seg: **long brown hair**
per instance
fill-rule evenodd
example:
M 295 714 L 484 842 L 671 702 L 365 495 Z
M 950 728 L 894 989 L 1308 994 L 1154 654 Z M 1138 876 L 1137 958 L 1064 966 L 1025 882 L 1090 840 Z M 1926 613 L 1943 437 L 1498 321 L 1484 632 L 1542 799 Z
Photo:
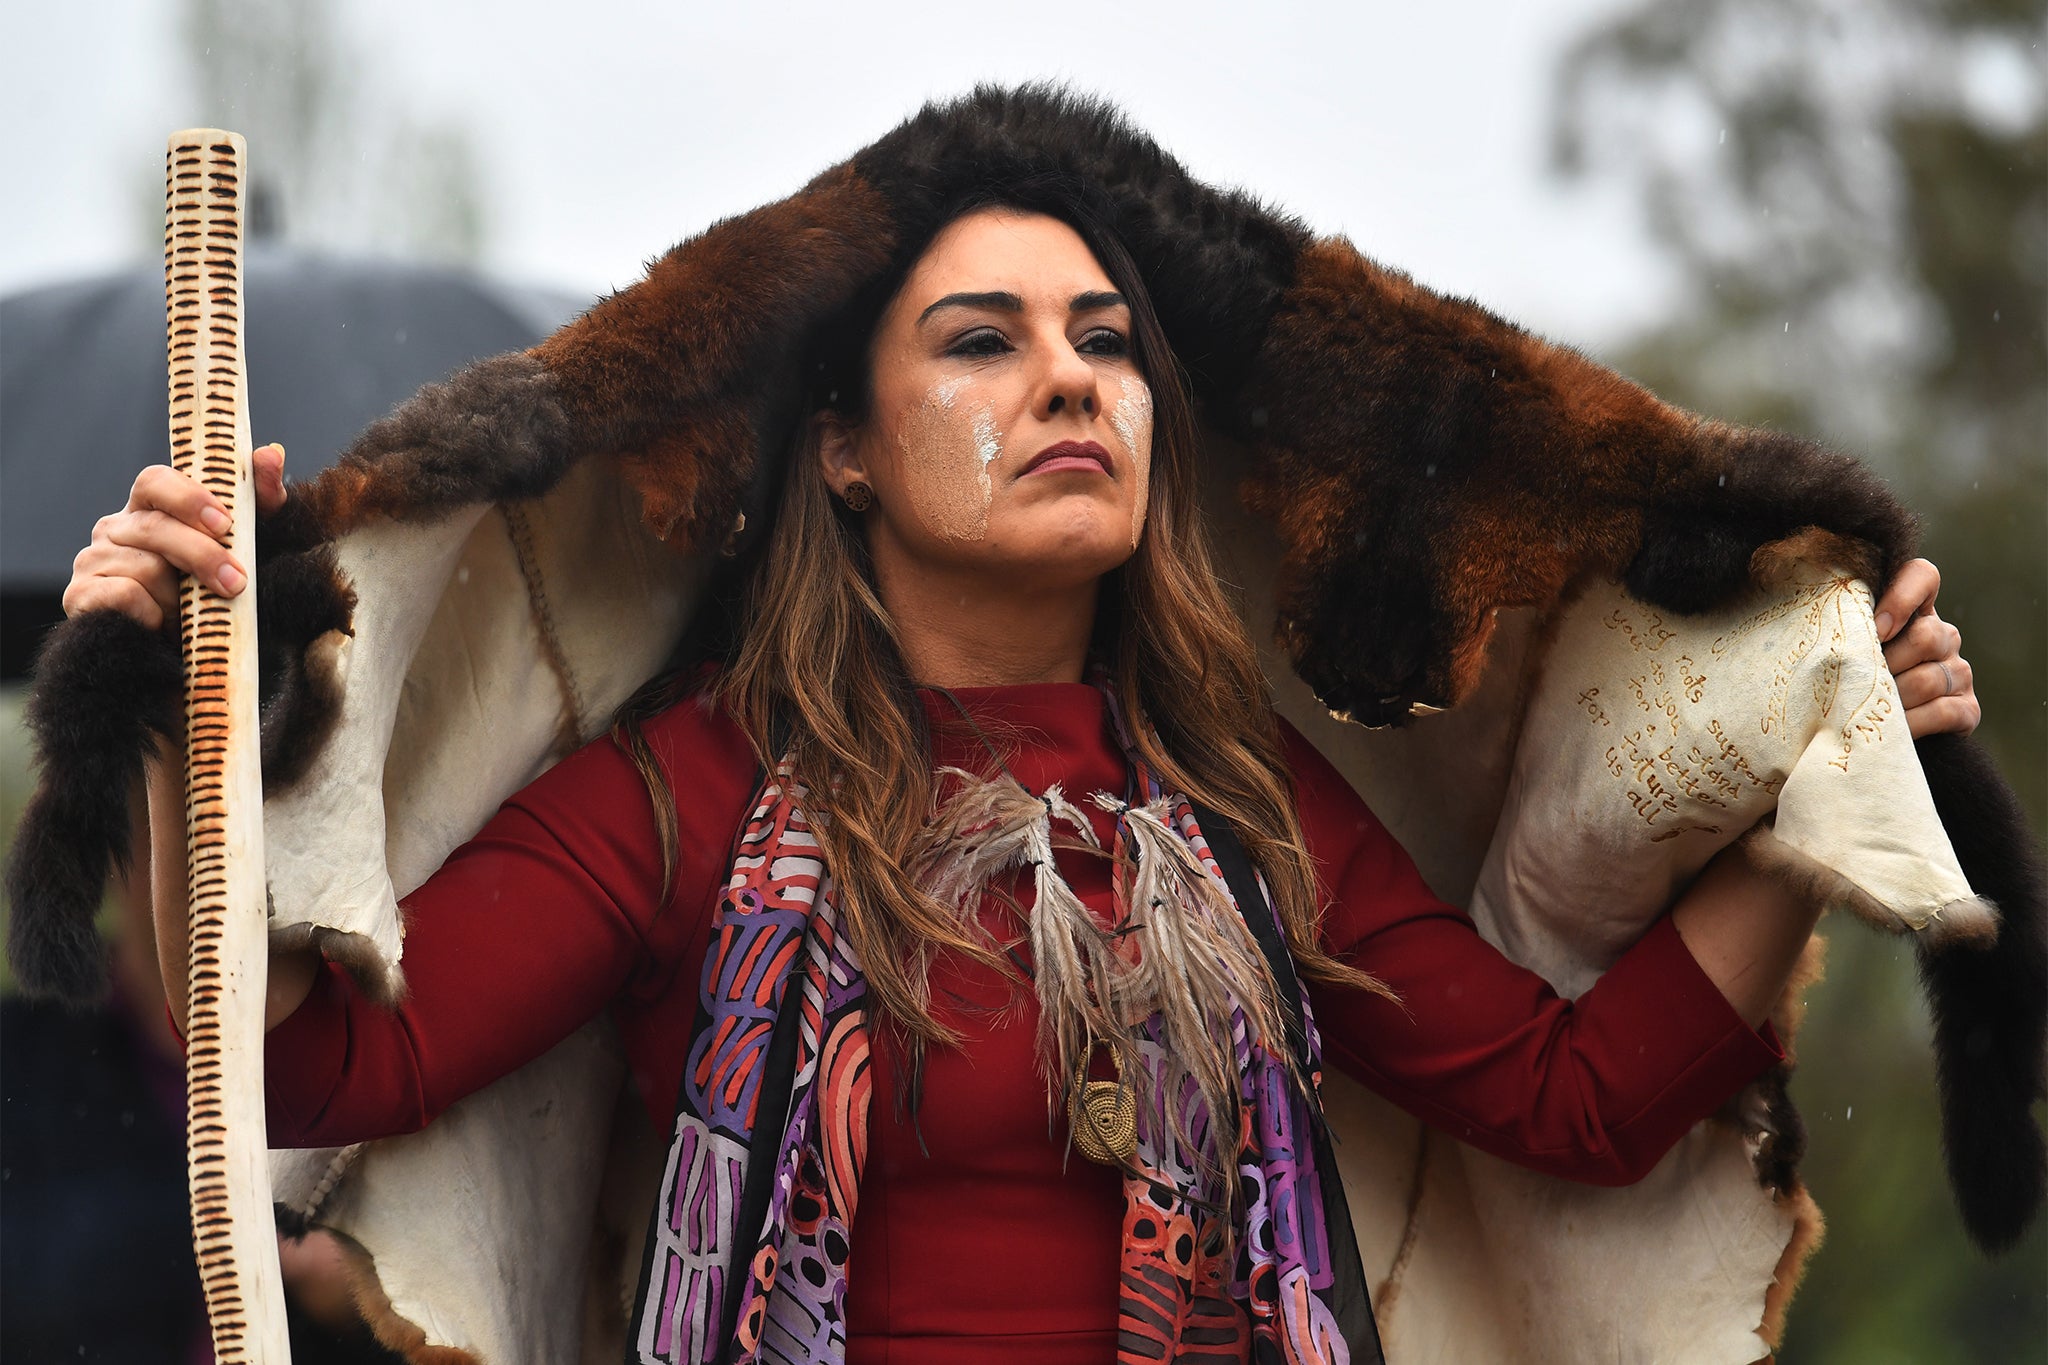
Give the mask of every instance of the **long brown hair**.
M 931 1014 L 927 972 L 935 954 L 953 951 L 1014 977 L 1015 969 L 991 942 L 962 930 L 959 918 L 920 889 L 906 862 L 932 808 L 934 778 L 924 714 L 873 580 L 860 523 L 829 490 L 817 455 L 817 423 L 803 423 L 792 442 L 777 516 L 763 555 L 748 577 L 724 664 L 711 687 L 771 771 L 786 752 L 808 792 L 813 822 L 875 1010 L 916 1046 L 957 1041 Z M 1384 991 L 1371 977 L 1330 957 L 1319 944 L 1316 888 L 1266 682 L 1240 612 L 1219 584 L 1197 498 L 1197 426 L 1188 385 L 1128 249 L 1072 191 L 1016 192 L 960 204 L 959 213 L 993 205 L 1048 213 L 1074 226 L 1131 308 L 1134 358 L 1154 397 L 1152 470 L 1145 530 L 1133 557 L 1111 575 L 1099 599 L 1096 646 L 1140 754 L 1161 781 L 1229 821 L 1272 892 L 1298 971 L 1311 979 Z M 868 415 L 867 351 L 876 323 L 916 258 L 908 252 L 821 341 L 810 366 L 819 404 L 854 422 Z M 688 690 L 688 681 L 672 677 L 653 685 L 622 709 L 613 733 L 635 758 L 657 807 L 666 868 L 674 865 L 676 816 L 673 795 L 640 732 L 641 721 Z

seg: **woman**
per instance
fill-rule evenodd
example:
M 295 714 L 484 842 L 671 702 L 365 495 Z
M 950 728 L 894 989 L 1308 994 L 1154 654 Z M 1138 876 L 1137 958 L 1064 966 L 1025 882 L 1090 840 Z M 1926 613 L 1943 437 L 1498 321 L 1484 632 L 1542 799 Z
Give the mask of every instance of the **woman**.
M 1117 240 L 1086 215 L 996 202 L 951 219 L 890 289 L 870 331 L 856 308 L 852 366 L 828 344 L 822 390 L 719 670 L 688 673 L 522 794 L 412 898 L 406 961 L 413 995 L 394 1016 L 371 1007 L 310 951 L 275 956 L 270 999 L 272 1140 L 327 1145 L 408 1130 L 612 1005 L 651 1116 L 666 1127 L 682 1082 L 717 905 L 762 775 L 788 754 L 866 984 L 874 1108 L 842 1301 L 848 1359 L 1105 1359 L 1150 1321 L 1131 1221 L 1150 1210 L 1199 1232 L 1175 1333 L 1218 1332 L 1227 1352 L 1297 1330 L 1278 1287 L 1229 1288 L 1249 1213 L 1218 1174 L 1240 1155 L 1187 1131 L 1202 1166 L 1164 1193 L 1128 1152 L 1103 1163 L 1066 1160 L 1068 1116 L 1083 1074 L 1124 1080 L 1144 1098 L 1192 1083 L 1216 1114 L 1238 1109 L 1242 1059 L 1215 1047 L 1237 1009 L 1270 1055 L 1289 1063 L 1286 1001 L 1240 919 L 1193 878 L 1153 914 L 1174 918 L 1194 964 L 1154 976 L 1169 926 L 1133 912 L 1132 877 L 1175 857 L 1172 835 L 1146 825 L 1137 771 L 1194 800 L 1203 830 L 1233 829 L 1265 880 L 1333 1062 L 1475 1146 L 1576 1179 L 1626 1183 L 1779 1054 L 1764 1020 L 1813 924 L 1812 910 L 1724 855 L 1580 1002 L 1562 1002 L 1440 903 L 1334 770 L 1273 714 L 1247 638 L 1217 585 L 1194 510 L 1190 403 L 1138 274 Z M 179 571 L 238 592 L 219 507 L 180 475 L 153 468 L 80 556 L 66 611 L 111 606 L 152 627 L 171 619 Z M 1887 652 L 1917 734 L 1974 727 L 1977 710 L 1954 630 L 1933 615 L 1933 567 L 1915 561 L 1879 603 L 1895 626 Z M 165 763 L 151 776 L 160 953 L 176 1016 L 184 1022 L 181 775 Z M 282 504 L 281 451 L 256 454 L 263 510 Z M 1304 1288 L 1308 1337 L 1346 1312 Z M 1008 778 L 1050 813 L 1035 824 L 1002 802 Z M 962 860 L 960 844 L 1013 833 L 1007 856 Z M 1017 868 L 1054 831 L 1056 872 Z M 1028 1277 L 984 1273 L 991 1253 L 1035 1267 Z M 1069 889 L 1086 918 L 1048 923 Z M 825 1216 L 853 1223 L 850 1188 Z M 1091 961 L 1089 922 L 1110 934 Z M 1141 998 L 1173 982 L 1187 999 Z

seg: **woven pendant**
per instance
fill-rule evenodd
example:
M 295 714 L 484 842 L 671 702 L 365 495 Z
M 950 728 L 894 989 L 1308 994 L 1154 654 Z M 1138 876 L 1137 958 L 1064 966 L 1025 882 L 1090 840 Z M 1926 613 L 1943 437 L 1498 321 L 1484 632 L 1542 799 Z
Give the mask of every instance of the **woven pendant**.
M 1068 1115 L 1073 1144 L 1087 1158 L 1100 1164 L 1124 1168 L 1132 1162 L 1136 1153 L 1136 1103 L 1134 1091 L 1119 1080 L 1085 1080 L 1085 1060 L 1069 1096 Z

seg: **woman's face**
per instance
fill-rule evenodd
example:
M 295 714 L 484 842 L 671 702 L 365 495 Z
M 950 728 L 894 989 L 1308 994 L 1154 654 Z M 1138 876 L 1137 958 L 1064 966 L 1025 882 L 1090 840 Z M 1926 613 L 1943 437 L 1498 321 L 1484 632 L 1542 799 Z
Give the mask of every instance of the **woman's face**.
M 1132 356 L 1130 310 L 1077 232 L 1055 218 L 1012 210 L 982 210 L 954 220 L 937 235 L 884 313 L 870 347 L 872 402 L 868 419 L 852 430 L 828 421 L 821 451 L 835 493 L 857 478 L 872 486 L 875 501 L 862 516 L 878 573 L 905 568 L 1027 576 L 1033 586 L 1056 589 L 1098 577 L 1129 558 L 1144 528 L 1151 449 L 1151 396 Z

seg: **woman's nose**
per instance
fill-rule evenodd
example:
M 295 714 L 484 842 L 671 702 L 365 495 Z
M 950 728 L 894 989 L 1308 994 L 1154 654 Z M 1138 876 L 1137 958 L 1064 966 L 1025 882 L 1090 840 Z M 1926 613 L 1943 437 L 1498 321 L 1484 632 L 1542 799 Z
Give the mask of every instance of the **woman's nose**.
M 1096 369 L 1063 338 L 1052 347 L 1043 378 L 1039 405 L 1042 416 L 1049 417 L 1067 410 L 1070 406 L 1091 417 L 1097 412 L 1100 402 Z

